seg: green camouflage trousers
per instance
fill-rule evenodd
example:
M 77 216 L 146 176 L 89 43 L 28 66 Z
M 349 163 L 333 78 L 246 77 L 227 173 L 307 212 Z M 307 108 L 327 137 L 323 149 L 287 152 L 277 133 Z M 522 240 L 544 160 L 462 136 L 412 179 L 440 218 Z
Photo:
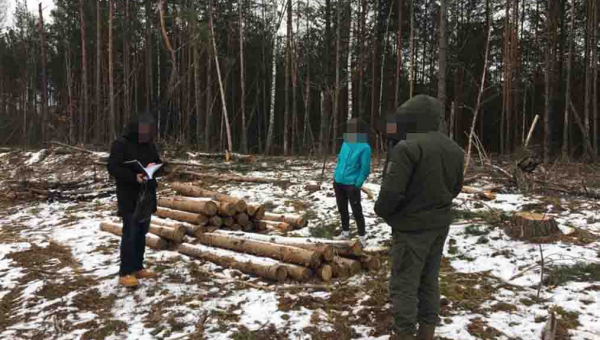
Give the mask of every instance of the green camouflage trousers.
M 389 284 L 389 292 L 395 329 L 400 334 L 415 334 L 417 322 L 424 322 L 430 324 L 437 324 L 440 308 L 439 275 L 441 259 L 445 242 L 449 232 L 449 227 L 441 229 L 412 232 L 393 232 L 393 243 L 389 251 L 392 264 L 391 274 Z

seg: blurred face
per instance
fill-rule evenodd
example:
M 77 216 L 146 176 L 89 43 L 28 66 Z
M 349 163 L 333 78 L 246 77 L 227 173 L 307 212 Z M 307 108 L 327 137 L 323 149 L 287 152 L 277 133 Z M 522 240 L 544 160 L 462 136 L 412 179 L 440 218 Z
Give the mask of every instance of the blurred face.
M 152 126 L 149 124 L 139 124 L 138 127 L 138 139 L 140 143 L 147 143 L 151 141 L 152 133 Z

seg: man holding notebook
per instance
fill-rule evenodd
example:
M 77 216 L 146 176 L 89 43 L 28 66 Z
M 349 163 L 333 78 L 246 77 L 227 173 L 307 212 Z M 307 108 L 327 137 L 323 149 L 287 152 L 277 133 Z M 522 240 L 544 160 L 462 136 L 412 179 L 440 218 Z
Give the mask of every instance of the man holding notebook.
M 155 178 L 160 175 L 160 169 L 156 169 L 155 165 L 162 163 L 156 146 L 153 142 L 153 138 L 156 132 L 156 122 L 151 114 L 148 112 L 132 119 L 124 129 L 123 135 L 115 140 L 112 144 L 108 164 L 108 172 L 116 179 L 118 208 L 118 214 L 123 220 L 123 233 L 120 248 L 120 260 L 119 283 L 126 287 L 138 287 L 138 279 L 155 277 L 155 273 L 145 269 L 143 265 L 146 235 L 149 229 L 151 213 L 155 212 L 157 207 L 156 192 L 157 184 Z M 152 173 L 151 169 L 157 171 Z

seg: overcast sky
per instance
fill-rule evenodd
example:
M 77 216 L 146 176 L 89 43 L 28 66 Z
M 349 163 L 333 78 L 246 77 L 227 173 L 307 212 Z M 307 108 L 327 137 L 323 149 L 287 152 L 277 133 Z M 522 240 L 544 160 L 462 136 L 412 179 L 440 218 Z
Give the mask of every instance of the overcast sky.
M 28 8 L 30 12 L 34 12 L 37 17 L 38 9 L 38 4 L 42 2 L 43 13 L 45 20 L 49 20 L 50 15 L 50 11 L 54 8 L 54 0 L 25 0 Z M 13 24 L 13 18 L 15 7 L 15 0 L 8 0 L 8 16 L 7 20 L 6 25 L 9 26 Z

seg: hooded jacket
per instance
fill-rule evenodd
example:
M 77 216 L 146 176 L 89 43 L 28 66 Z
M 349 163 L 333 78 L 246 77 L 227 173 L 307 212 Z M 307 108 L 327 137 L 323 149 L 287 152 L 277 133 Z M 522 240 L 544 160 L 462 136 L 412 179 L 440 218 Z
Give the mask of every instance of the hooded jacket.
M 359 120 L 353 120 L 357 127 L 357 131 L 348 131 L 351 133 L 358 133 L 360 134 L 356 140 L 347 134 L 346 135 L 339 154 L 336 169 L 334 175 L 334 181 L 341 184 L 348 185 L 352 185 L 360 189 L 369 175 L 370 171 L 371 152 L 371 148 L 366 137 L 368 130 L 365 123 Z
M 454 218 L 451 206 L 453 199 L 459 195 L 463 185 L 464 152 L 457 144 L 439 130 L 444 110 L 442 104 L 435 98 L 424 95 L 417 95 L 397 109 L 398 120 L 402 122 L 406 137 L 391 149 L 380 193 L 375 205 L 375 212 L 389 224 L 394 231 L 409 231 L 435 229 L 449 226 Z
M 138 137 L 138 126 L 140 122 L 146 123 L 155 126 L 155 122 L 151 115 L 147 113 L 139 117 L 133 118 L 124 129 L 123 135 L 115 140 L 112 144 L 107 167 L 110 175 L 115 178 L 117 187 L 118 215 L 123 217 L 123 213 L 133 213 L 136 207 L 136 203 L 142 186 L 137 182 L 136 173 L 132 168 L 122 163 L 132 160 L 137 160 L 145 167 L 151 163 L 162 163 L 156 145 L 151 141 L 144 143 L 140 143 Z M 149 203 L 152 212 L 156 212 L 156 179 L 148 180 L 146 186 L 147 194 L 150 199 Z M 153 176 L 153 178 L 160 176 L 161 170 L 159 169 Z

